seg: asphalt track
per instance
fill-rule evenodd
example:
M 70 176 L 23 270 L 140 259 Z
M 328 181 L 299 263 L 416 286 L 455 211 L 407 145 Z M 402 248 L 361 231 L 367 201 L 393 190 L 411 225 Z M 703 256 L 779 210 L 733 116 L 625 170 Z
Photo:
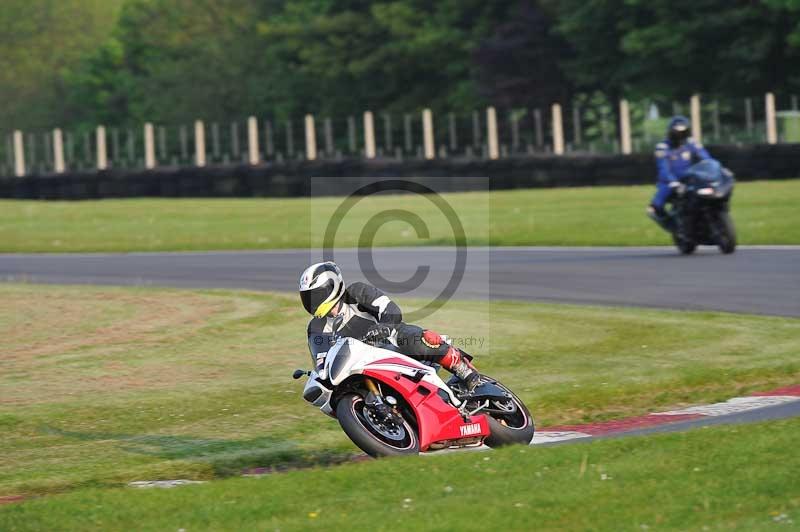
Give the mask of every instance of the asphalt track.
M 467 248 L 463 277 L 451 297 L 463 299 L 502 299 L 637 306 L 700 310 L 712 310 L 800 317 L 800 246 L 755 246 L 741 248 L 733 255 L 723 256 L 715 248 L 701 248 L 694 256 L 681 256 L 668 247 L 628 248 Z M 300 270 L 320 257 L 307 250 L 273 251 L 100 254 L 0 254 L 0 279 L 11 282 L 112 285 L 134 285 L 197 288 L 230 288 L 294 292 Z M 368 280 L 391 294 L 430 299 L 449 283 L 456 269 L 456 251 L 452 248 L 377 248 L 359 259 L 357 250 L 336 250 L 334 258 L 342 266 L 348 281 Z M 422 285 L 408 281 L 419 267 L 426 268 Z

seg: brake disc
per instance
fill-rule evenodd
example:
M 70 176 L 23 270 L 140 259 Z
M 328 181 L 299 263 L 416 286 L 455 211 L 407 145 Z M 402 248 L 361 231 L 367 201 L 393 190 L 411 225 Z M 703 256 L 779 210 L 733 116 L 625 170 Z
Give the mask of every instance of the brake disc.
M 406 435 L 406 431 L 402 424 L 397 424 L 390 420 L 379 420 L 376 413 L 370 408 L 365 406 L 362 412 L 364 418 L 367 422 L 377 433 L 386 438 L 393 441 L 401 441 L 405 439 Z

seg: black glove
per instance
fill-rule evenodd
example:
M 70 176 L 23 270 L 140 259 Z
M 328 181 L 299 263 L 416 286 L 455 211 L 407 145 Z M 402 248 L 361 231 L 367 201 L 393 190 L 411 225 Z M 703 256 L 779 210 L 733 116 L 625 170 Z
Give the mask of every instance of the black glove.
M 365 334 L 362 339 L 366 343 L 376 343 L 389 337 L 392 333 L 392 328 L 386 325 L 377 324 L 369 329 Z

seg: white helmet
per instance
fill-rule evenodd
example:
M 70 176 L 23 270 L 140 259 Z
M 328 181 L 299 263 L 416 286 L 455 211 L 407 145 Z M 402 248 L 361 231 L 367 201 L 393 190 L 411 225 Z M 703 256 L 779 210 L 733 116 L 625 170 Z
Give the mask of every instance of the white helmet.
M 309 267 L 300 275 L 299 290 L 302 303 L 307 312 L 318 318 L 326 316 L 343 295 L 345 290 L 345 286 L 340 268 L 333 262 L 320 262 Z

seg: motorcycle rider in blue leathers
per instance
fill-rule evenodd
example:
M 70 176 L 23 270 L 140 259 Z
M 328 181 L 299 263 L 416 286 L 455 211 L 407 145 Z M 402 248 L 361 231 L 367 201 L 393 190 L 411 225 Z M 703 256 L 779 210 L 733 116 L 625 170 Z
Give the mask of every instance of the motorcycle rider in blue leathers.
M 713 159 L 706 149 L 699 143 L 691 138 L 691 128 L 689 120 L 682 116 L 675 116 L 670 120 L 667 130 L 667 138 L 656 145 L 655 156 L 658 173 L 657 190 L 648 208 L 648 214 L 661 224 L 667 220 L 667 213 L 663 208 L 673 193 L 680 185 L 680 180 L 691 166 L 701 160 Z

